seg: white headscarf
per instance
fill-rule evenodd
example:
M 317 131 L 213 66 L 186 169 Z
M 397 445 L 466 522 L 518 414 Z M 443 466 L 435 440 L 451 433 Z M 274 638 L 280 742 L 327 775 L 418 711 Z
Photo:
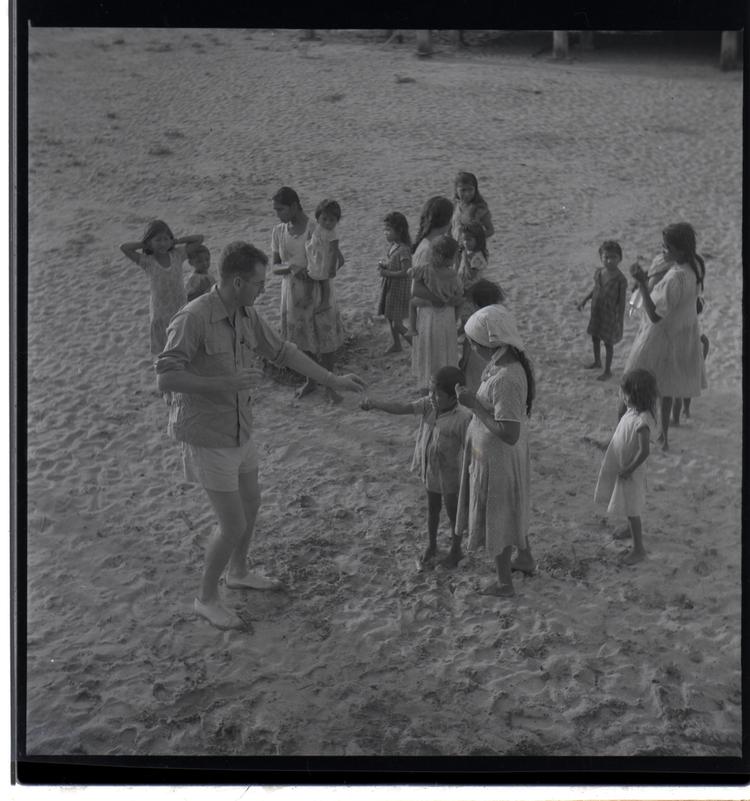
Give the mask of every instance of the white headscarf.
M 464 327 L 466 335 L 479 344 L 494 350 L 504 345 L 510 345 L 521 351 L 524 349 L 512 312 L 500 304 L 493 304 L 479 309 L 469 318 Z

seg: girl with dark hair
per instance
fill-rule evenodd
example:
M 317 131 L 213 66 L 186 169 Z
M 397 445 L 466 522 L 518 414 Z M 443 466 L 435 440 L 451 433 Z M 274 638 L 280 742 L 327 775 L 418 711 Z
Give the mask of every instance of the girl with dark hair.
M 470 223 L 476 222 L 481 225 L 487 239 L 493 235 L 494 229 L 489 209 L 479 190 L 477 177 L 473 174 L 468 172 L 459 172 L 454 181 L 454 198 L 456 202 L 452 217 L 451 231 L 454 238 L 459 239 L 461 226 Z
M 635 369 L 625 373 L 620 384 L 621 398 L 627 410 L 621 417 L 603 459 L 594 495 L 596 501 L 608 504 L 607 513 L 626 515 L 632 542 L 631 550 L 623 554 L 625 564 L 634 564 L 644 559 L 646 554 L 642 540 L 641 515 L 645 506 L 646 464 L 650 448 L 650 432 L 656 425 L 656 407 L 658 395 L 656 379 L 648 370 Z M 614 537 L 620 538 L 617 532 Z
M 436 243 L 448 233 L 454 204 L 445 197 L 433 196 L 425 204 L 422 211 L 413 253 L 413 265 L 410 272 L 412 279 L 411 293 L 413 298 L 419 298 L 424 302 L 416 311 L 416 329 L 418 333 L 412 344 L 412 372 L 424 392 L 433 373 L 443 365 L 458 365 L 458 348 L 456 328 L 456 307 L 462 302 L 460 292 L 450 301 L 430 290 L 429 273 L 433 263 L 433 249 Z
M 152 355 L 158 355 L 163 351 L 166 343 L 166 329 L 172 317 L 187 301 L 182 264 L 187 258 L 186 245 L 202 243 L 204 237 L 200 235 L 190 235 L 176 239 L 168 225 L 164 221 L 156 219 L 149 223 L 140 241 L 123 243 L 121 249 L 125 256 L 142 268 L 150 280 L 150 347 Z
M 658 283 L 651 288 L 648 274 L 636 263 L 630 267 L 631 275 L 636 279 L 642 301 L 642 321 L 625 365 L 625 372 L 638 368 L 646 369 L 655 376 L 661 397 L 660 416 L 662 449 L 668 451 L 668 431 L 673 397 L 697 397 L 706 386 L 701 339 L 698 323 L 697 303 L 703 282 L 704 266 L 703 261 L 696 251 L 696 238 L 694 229 L 688 223 L 677 223 L 664 228 L 662 254 L 667 271 Z M 620 415 L 626 408 L 620 403 Z
M 385 353 L 389 354 L 402 351 L 400 338 L 410 339 L 403 321 L 409 314 L 410 289 L 411 281 L 408 272 L 412 264 L 410 234 L 406 217 L 399 212 L 391 212 L 384 217 L 384 232 L 388 247 L 386 258 L 378 261 L 378 270 L 382 280 L 381 290 L 377 313 L 386 317 L 390 326 L 393 344 Z
M 308 274 L 306 245 L 313 232 L 316 223 L 305 214 L 296 191 L 289 187 L 281 187 L 273 197 L 273 207 L 280 222 L 273 227 L 271 247 L 274 274 L 282 276 L 281 297 L 281 333 L 283 338 L 292 342 L 330 371 L 333 367 L 334 353 L 343 343 L 343 329 L 335 298 L 333 278 L 329 278 L 329 308 L 321 309 L 322 294 L 321 281 L 315 281 Z M 316 382 L 308 377 L 302 387 L 297 390 L 296 396 L 301 398 L 317 388 Z M 342 397 L 332 388 L 326 387 L 326 397 L 332 403 L 339 403 Z
M 536 570 L 528 539 L 528 528 L 530 501 L 530 467 L 527 424 L 535 394 L 534 377 L 512 314 L 498 303 L 479 309 L 466 322 L 465 331 L 473 350 L 487 362 L 476 394 L 465 387 L 455 387 L 459 402 L 474 411 L 465 445 L 456 529 L 457 539 L 445 564 L 452 567 L 460 558 L 460 535 L 467 527 L 469 549 L 484 547 L 494 563 L 497 578 L 483 593 L 505 597 L 515 595 L 511 573 L 516 570 L 530 576 Z M 511 561 L 513 547 L 519 551 L 516 559 Z
M 465 438 L 471 415 L 469 411 L 458 404 L 454 387 L 464 383 L 464 375 L 457 367 L 445 366 L 436 371 L 429 381 L 429 395 L 409 403 L 367 398 L 360 404 L 363 410 L 377 409 L 392 414 L 415 414 L 420 421 L 411 470 L 418 473 L 425 487 L 427 495 L 427 513 L 428 545 L 420 560 L 420 567 L 430 567 L 437 554 L 437 535 L 441 506 L 445 506 L 451 527 L 451 543 L 455 542 L 456 511 Z

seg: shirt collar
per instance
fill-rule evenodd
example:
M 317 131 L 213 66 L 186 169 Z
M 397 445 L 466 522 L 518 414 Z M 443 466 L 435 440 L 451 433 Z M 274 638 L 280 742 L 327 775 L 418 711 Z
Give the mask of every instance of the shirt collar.
M 214 284 L 208 293 L 210 304 L 210 318 L 211 324 L 222 319 L 230 319 L 226 307 L 218 292 L 218 284 Z M 250 306 L 240 306 L 238 310 L 247 317 L 251 308 Z

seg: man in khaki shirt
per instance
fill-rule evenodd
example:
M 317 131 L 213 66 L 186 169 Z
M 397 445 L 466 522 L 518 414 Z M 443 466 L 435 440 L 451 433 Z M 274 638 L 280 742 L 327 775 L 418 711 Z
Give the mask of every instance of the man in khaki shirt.
M 260 503 L 258 479 L 258 457 L 252 437 L 251 390 L 262 376 L 262 370 L 248 366 L 257 354 L 280 366 L 288 367 L 325 386 L 339 390 L 362 391 L 366 385 L 357 375 L 335 376 L 279 336 L 251 306 L 264 289 L 267 255 L 250 244 L 235 241 L 226 247 L 220 259 L 220 281 L 210 291 L 187 304 L 173 318 L 168 328 L 166 346 L 155 362 L 159 391 L 175 393 L 169 416 L 169 434 L 181 443 L 186 479 L 203 485 L 221 526 L 208 545 L 199 596 L 194 601 L 194 610 L 220 629 L 238 628 L 244 625 L 239 617 L 220 602 L 218 581 L 226 568 L 226 586 L 231 589 L 272 589 L 279 583 L 248 570 L 246 559 Z

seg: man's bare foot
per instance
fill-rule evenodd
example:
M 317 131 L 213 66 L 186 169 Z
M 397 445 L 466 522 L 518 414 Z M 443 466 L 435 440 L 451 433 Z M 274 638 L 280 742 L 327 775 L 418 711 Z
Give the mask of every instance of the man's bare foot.
M 283 589 L 283 584 L 279 580 L 266 577 L 258 573 L 248 571 L 243 575 L 226 573 L 225 582 L 225 586 L 230 589 L 253 590 L 270 590 L 277 591 Z
M 631 533 L 629 525 L 626 525 L 616 529 L 612 532 L 613 539 L 618 540 L 625 540 L 630 539 Z
M 295 391 L 294 397 L 298 399 L 302 398 L 311 393 L 317 388 L 317 383 L 309 379 L 308 378 L 302 386 Z
M 512 597 L 516 595 L 513 587 L 511 584 L 498 584 L 497 582 L 493 582 L 480 590 L 480 594 L 484 595 L 500 597 Z
M 244 624 L 242 620 L 236 614 L 225 607 L 218 601 L 202 602 L 197 598 L 194 601 L 194 610 L 196 614 L 206 619 L 215 627 L 223 630 L 243 628 Z
M 389 348 L 386 350 L 385 355 L 387 355 L 395 353 L 402 352 L 403 348 L 399 345 L 394 344 Z
M 332 405 L 336 405 L 342 402 L 343 399 L 341 395 L 331 388 L 327 387 L 325 392 L 325 396 L 328 403 Z
M 600 381 L 604 381 L 608 380 L 611 376 L 611 372 L 604 371 L 606 372 L 604 372 L 598 376 L 596 380 Z
M 594 362 L 584 365 L 585 369 L 600 369 L 602 365 L 601 366 L 601 362 L 595 361 Z
M 626 551 L 621 560 L 623 564 L 628 565 L 633 565 L 638 563 L 642 561 L 646 558 L 646 552 L 642 550 L 638 551 L 636 550 Z

